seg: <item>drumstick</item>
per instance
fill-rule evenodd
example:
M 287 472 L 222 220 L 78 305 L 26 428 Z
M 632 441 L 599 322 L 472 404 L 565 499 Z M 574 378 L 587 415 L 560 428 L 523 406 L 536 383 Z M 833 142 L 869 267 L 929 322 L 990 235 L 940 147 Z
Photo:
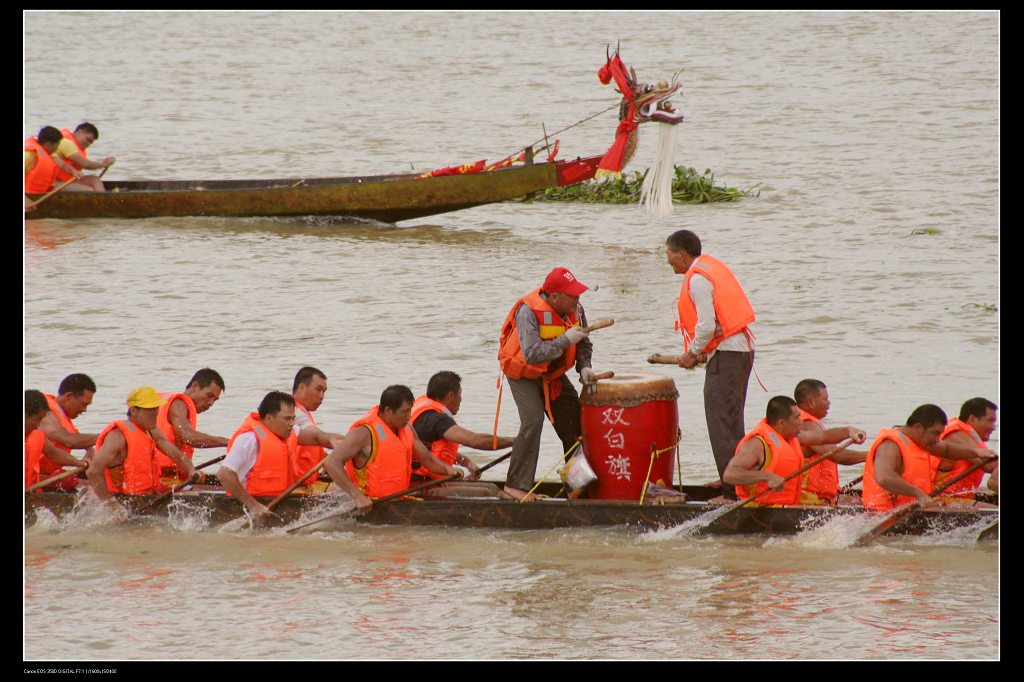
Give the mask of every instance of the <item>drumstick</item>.
M 682 356 L 656 353 L 647 358 L 647 362 L 651 364 L 669 364 L 678 365 Z
M 603 328 L 608 327 L 614 324 L 614 320 L 611 318 L 602 318 L 591 324 L 581 329 L 581 331 L 586 332 L 590 332 L 599 329 Z
M 590 393 L 596 392 L 597 382 L 604 379 L 609 379 L 614 377 L 614 371 L 605 371 L 593 375 L 590 383 L 585 384 L 585 389 Z

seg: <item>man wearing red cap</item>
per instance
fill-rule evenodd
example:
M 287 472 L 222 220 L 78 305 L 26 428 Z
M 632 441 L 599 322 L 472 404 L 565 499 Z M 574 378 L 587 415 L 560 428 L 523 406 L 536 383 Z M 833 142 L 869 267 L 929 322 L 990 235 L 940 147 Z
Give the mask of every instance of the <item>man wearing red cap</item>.
M 584 383 L 589 383 L 593 374 L 591 367 L 592 345 L 582 327 L 586 326 L 586 318 L 578 297 L 589 288 L 577 280 L 569 270 L 560 267 L 550 271 L 541 287 L 520 298 L 512 307 L 502 327 L 499 352 L 500 367 L 506 376 L 520 415 L 520 429 L 514 443 L 504 492 L 522 500 L 533 486 L 539 454 L 541 433 L 545 414 L 553 424 L 565 450 L 569 450 L 580 436 L 580 408 L 578 395 L 566 372 L 574 365 Z

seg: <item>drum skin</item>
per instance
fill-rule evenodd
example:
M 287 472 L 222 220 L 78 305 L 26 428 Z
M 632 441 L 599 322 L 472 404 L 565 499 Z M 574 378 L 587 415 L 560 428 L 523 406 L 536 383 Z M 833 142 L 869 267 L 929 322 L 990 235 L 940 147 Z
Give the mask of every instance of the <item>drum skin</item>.
M 585 386 L 580 396 L 581 408 L 582 448 L 598 479 L 588 489 L 588 496 L 593 499 L 622 500 L 640 500 L 650 468 L 650 482 L 668 487 L 672 486 L 678 430 L 677 391 L 673 380 L 665 375 L 649 372 L 628 372 L 598 382 L 594 391 Z M 651 451 L 664 451 L 656 455 L 651 467 Z

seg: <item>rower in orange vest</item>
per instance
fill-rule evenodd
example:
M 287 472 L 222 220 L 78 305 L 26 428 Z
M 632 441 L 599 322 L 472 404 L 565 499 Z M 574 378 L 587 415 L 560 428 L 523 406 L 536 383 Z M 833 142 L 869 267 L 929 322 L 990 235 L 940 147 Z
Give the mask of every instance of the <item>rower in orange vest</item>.
M 982 447 L 966 446 L 949 440 L 939 441 L 948 421 L 945 412 L 935 404 L 924 404 L 913 411 L 903 426 L 881 430 L 871 446 L 865 464 L 863 487 L 863 505 L 871 510 L 886 511 L 905 504 L 917 502 L 923 507 L 932 504 L 931 492 L 934 488 L 934 480 L 940 458 L 963 459 L 990 458 L 996 454 Z
M 812 467 L 803 479 L 803 491 L 801 499 L 803 504 L 835 504 L 840 489 L 838 464 L 853 465 L 865 462 L 867 451 L 844 450 Z M 794 399 L 801 412 L 802 428 L 815 431 L 824 431 L 825 427 L 821 420 L 827 416 L 831 403 L 826 385 L 818 379 L 804 379 L 798 383 L 794 390 Z M 801 446 L 805 461 L 827 452 L 830 448 L 826 446 Z
M 73 132 L 65 128 L 61 130 L 62 138 L 54 155 L 76 170 L 90 170 L 105 169 L 114 163 L 115 157 L 106 157 L 100 162 L 89 160 L 87 150 L 99 137 L 98 129 L 92 123 L 84 122 L 77 126 Z M 83 184 L 93 191 L 106 191 L 99 175 L 82 175 L 74 185 Z M 58 168 L 56 182 L 61 183 L 71 179 L 72 175 Z
M 955 442 L 968 447 L 978 447 L 987 448 L 987 443 L 995 429 L 997 405 L 981 396 L 965 401 L 961 408 L 959 417 L 950 419 L 939 440 Z M 965 477 L 942 493 L 942 499 L 948 503 L 973 504 L 976 489 L 980 486 L 986 472 L 992 472 L 997 465 L 993 462 Z M 959 475 L 977 461 L 964 459 L 957 460 L 941 459 L 935 477 L 934 484 L 937 488 L 946 481 Z
M 292 486 L 304 471 L 298 471 L 298 445 L 321 445 L 331 448 L 334 444 L 324 433 L 317 437 L 310 433 L 301 433 L 296 423 L 295 399 L 290 395 L 279 391 L 272 391 L 264 396 L 256 412 L 249 414 L 229 441 L 227 455 L 216 475 L 227 492 L 241 501 L 256 520 L 265 520 L 273 512 L 256 497 L 276 497 Z
M 96 385 L 90 377 L 84 374 L 77 373 L 66 376 L 61 382 L 56 396 L 44 394 L 51 412 L 42 419 L 39 426 L 54 447 L 68 453 L 75 449 L 86 450 L 85 459 L 90 459 L 98 434 L 80 434 L 72 421 L 86 412 L 96 391 Z M 45 479 L 60 471 L 62 467 L 44 455 L 40 463 L 40 480 Z M 77 487 L 77 477 L 68 477 L 54 485 L 61 489 L 68 490 Z
M 426 394 L 417 398 L 413 405 L 410 421 L 418 437 L 434 456 L 446 464 L 464 466 L 473 478 L 477 478 L 477 467 L 471 459 L 458 452 L 460 444 L 479 450 L 491 451 L 511 447 L 515 438 L 473 432 L 457 424 L 454 418 L 459 411 L 462 403 L 462 388 L 461 377 L 453 371 L 442 371 L 436 373 L 429 379 Z M 493 484 L 484 482 L 468 483 L 459 482 L 428 489 L 424 494 L 430 496 L 507 496 Z M 442 477 L 420 465 L 413 473 L 413 481 L 431 480 Z
M 192 459 L 195 448 L 205 448 L 224 447 L 229 443 L 227 437 L 213 436 L 197 431 L 197 415 L 208 411 L 220 397 L 225 388 L 224 380 L 218 372 L 209 368 L 199 369 L 192 377 L 183 392 L 162 392 L 159 396 L 167 402 L 159 407 L 157 426 L 172 443 L 188 458 Z M 187 480 L 188 476 L 185 470 L 177 466 L 164 452 L 157 450 L 157 462 L 162 477 L 174 477 L 182 481 Z
M 341 441 L 343 435 L 322 430 L 318 425 L 313 413 L 319 408 L 325 398 L 328 385 L 326 375 L 317 368 L 305 366 L 298 371 L 293 382 L 292 396 L 295 400 L 296 422 L 301 434 L 315 438 L 320 442 Z M 325 458 L 325 445 L 299 445 L 297 461 L 298 473 L 303 474 Z M 305 485 L 310 486 L 319 480 L 319 470 L 306 480 Z
M 35 202 L 27 196 L 31 194 L 39 195 L 49 193 L 54 187 L 59 172 L 67 173 L 67 178 L 80 178 L 83 174 L 55 155 L 60 143 L 63 138 L 60 131 L 51 126 L 44 126 L 36 136 L 26 138 L 24 147 L 25 211 L 35 210 Z M 67 188 L 73 191 L 78 182 L 69 184 Z
M 158 447 L 187 471 L 189 477 L 197 474 L 199 483 L 205 478 L 157 427 L 158 408 L 165 402 L 152 387 L 144 386 L 132 390 L 127 397 L 128 419 L 112 421 L 99 435 L 94 456 L 87 471 L 89 482 L 97 497 L 106 502 L 121 515 L 125 514 L 124 508 L 113 498 L 113 494 L 139 495 L 165 492 L 168 488 L 161 483 L 155 456 Z
M 372 505 L 372 499 L 387 496 L 410 488 L 413 458 L 423 464 L 429 472 L 447 476 L 469 477 L 469 471 L 462 467 L 446 464 L 437 458 L 425 447 L 409 424 L 414 398 L 410 389 L 402 385 L 391 385 L 382 392 L 379 404 L 354 423 L 344 438 L 332 451 L 325 466 L 335 485 L 351 496 L 358 509 L 366 509 Z
M 28 389 L 25 393 L 25 483 L 26 488 L 45 478 L 40 476 L 40 464 L 44 455 L 52 462 L 62 467 L 87 465 L 87 462 L 74 458 L 68 453 L 56 447 L 46 438 L 46 434 L 38 428 L 40 423 L 49 412 L 49 407 L 46 397 L 40 390 Z
M 801 504 L 802 475 L 784 480 L 804 465 L 802 447 L 838 443 L 847 438 L 853 438 L 856 443 L 864 442 L 866 435 L 862 430 L 852 427 L 841 427 L 818 431 L 802 429 L 801 413 L 794 400 L 786 396 L 775 396 L 768 402 L 765 418 L 742 438 L 724 473 L 723 479 L 725 483 L 735 486 L 738 498 L 743 499 L 768 491 L 751 504 L 760 506 L 791 505 Z

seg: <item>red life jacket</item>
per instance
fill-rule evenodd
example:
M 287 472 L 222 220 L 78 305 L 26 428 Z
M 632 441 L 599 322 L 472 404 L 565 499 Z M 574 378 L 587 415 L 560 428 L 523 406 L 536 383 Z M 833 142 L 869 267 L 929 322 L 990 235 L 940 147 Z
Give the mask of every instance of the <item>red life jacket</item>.
M 37 160 L 35 165 L 25 176 L 25 194 L 44 194 L 51 190 L 56 178 L 58 169 L 52 157 L 38 141 L 35 137 L 28 137 L 25 141 L 24 151 L 36 152 Z
M 379 406 L 374 406 L 362 418 L 353 423 L 352 428 L 362 426 L 370 429 L 372 441 L 372 449 L 370 457 L 365 466 L 358 470 L 351 459 L 346 464 L 346 471 L 351 479 L 368 497 L 378 498 L 390 495 L 408 488 L 410 483 L 413 451 L 415 439 L 411 426 L 407 424 L 397 434 L 384 422 L 379 413 Z
M 323 447 L 314 445 L 299 445 L 297 459 L 297 475 L 300 476 L 310 469 L 316 464 L 324 459 L 325 455 L 325 451 Z M 300 410 L 308 416 L 312 424 L 316 424 L 313 414 L 296 400 L 295 406 L 297 410 Z M 319 470 L 306 479 L 305 485 L 310 485 L 319 480 Z
M 125 460 L 120 466 L 108 468 L 105 472 L 108 490 L 112 493 L 136 495 L 158 492 L 166 489 L 161 483 L 155 457 L 155 444 L 150 434 L 129 420 L 118 420 L 110 424 L 102 431 L 97 440 L 96 449 L 100 449 L 108 434 L 115 429 L 120 430 L 126 440 L 127 452 Z
M 185 393 L 163 392 L 159 394 L 166 402 L 159 407 L 157 419 L 157 426 L 172 443 L 189 459 L 193 459 L 194 447 L 180 440 L 177 436 L 170 420 L 169 410 L 174 400 L 181 400 L 187 409 L 187 420 L 194 430 L 197 424 L 197 409 L 192 399 Z M 172 468 L 180 480 L 186 480 L 187 472 L 183 469 L 172 459 L 158 448 L 157 453 L 157 463 L 163 473 Z
M 819 463 L 807 471 L 803 484 L 805 490 L 822 499 L 829 500 L 836 498 L 839 491 L 839 473 L 837 463 L 830 458 Z M 800 408 L 802 422 L 811 422 L 819 425 L 823 425 L 820 420 Z M 814 452 L 804 459 L 809 460 L 819 456 Z
M 756 320 L 755 313 L 746 295 L 732 271 L 722 262 L 706 254 L 702 254 L 691 265 L 683 281 L 678 302 L 679 327 L 684 339 L 684 349 L 688 350 L 694 335 L 698 317 L 696 308 L 690 296 L 690 282 L 694 275 L 699 274 L 708 279 L 713 287 L 713 302 L 717 323 L 713 338 L 704 349 L 695 349 L 694 353 L 710 353 L 726 338 L 745 330 L 747 326 Z
M 431 445 L 431 453 L 440 460 L 454 466 L 460 443 L 443 439 L 436 439 Z M 414 403 L 409 423 L 414 423 L 419 416 L 425 412 L 430 411 L 441 413 L 447 413 L 447 408 L 440 402 L 423 395 L 418 398 Z M 445 476 L 431 472 L 421 465 L 414 473 L 418 475 L 435 479 Z
M 785 478 L 799 469 L 803 464 L 802 448 L 796 437 L 785 441 L 778 432 L 769 425 L 766 419 L 762 419 L 737 445 L 737 451 L 745 442 L 758 437 L 766 448 L 764 470 Z M 768 490 L 752 505 L 794 505 L 800 503 L 801 477 L 795 477 L 786 483 L 781 491 L 770 491 L 767 483 L 763 482 L 751 485 L 735 487 L 737 496 L 742 500 Z
M 64 139 L 68 140 L 74 144 L 78 154 L 87 159 L 88 156 L 85 150 L 81 148 L 71 131 L 65 128 L 61 130 Z M 56 180 L 62 182 L 72 179 L 73 176 L 57 168 Z M 65 158 L 64 161 L 70 166 L 78 170 L 82 170 L 81 166 L 73 161 L 69 158 Z
M 897 428 L 881 430 L 871 446 L 865 463 L 862 496 L 863 506 L 873 510 L 884 511 L 916 501 L 914 497 L 893 494 L 879 485 L 875 477 L 874 468 L 875 453 L 879 446 L 888 439 L 899 447 L 903 470 L 900 477 L 928 494 L 933 490 L 932 483 L 938 462 L 928 451 L 921 448 Z
M 229 441 L 228 452 L 237 437 L 251 430 L 257 438 L 259 451 L 256 462 L 249 472 L 245 486 L 246 492 L 255 497 L 277 497 L 293 484 L 298 476 L 297 467 L 298 441 L 297 434 L 293 428 L 288 438 L 283 440 L 261 423 L 258 413 L 252 412 L 245 420 Z

